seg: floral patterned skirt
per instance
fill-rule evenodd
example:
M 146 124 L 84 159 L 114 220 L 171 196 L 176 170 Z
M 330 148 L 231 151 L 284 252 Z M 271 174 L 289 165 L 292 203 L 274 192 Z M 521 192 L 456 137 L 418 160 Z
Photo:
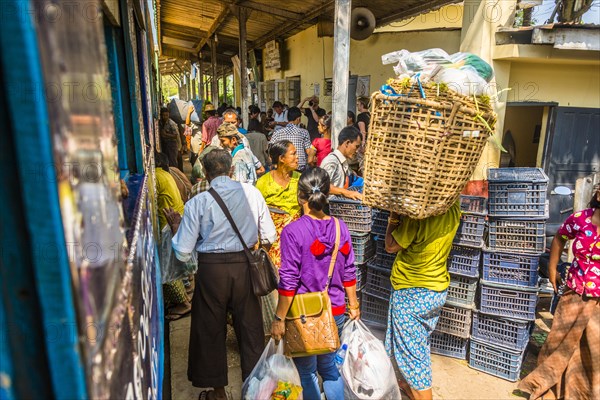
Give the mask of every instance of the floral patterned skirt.
M 281 258 L 280 239 L 283 228 L 288 224 L 299 218 L 299 214 L 293 215 L 270 212 L 271 216 L 276 228 L 277 234 L 277 239 L 272 245 L 269 251 L 269 256 L 276 268 L 279 269 L 281 262 Z M 276 290 L 269 294 L 260 298 L 263 320 L 263 326 L 265 334 L 269 334 L 276 309 L 278 300 L 278 294 Z
M 423 288 L 407 288 L 393 291 L 390 300 L 390 306 L 388 316 L 388 323 L 385 341 L 386 351 L 390 357 L 395 357 L 398 366 L 404 378 L 411 388 L 421 391 L 432 387 L 432 377 L 430 347 L 429 338 L 436 325 L 447 296 L 447 291 L 439 292 Z

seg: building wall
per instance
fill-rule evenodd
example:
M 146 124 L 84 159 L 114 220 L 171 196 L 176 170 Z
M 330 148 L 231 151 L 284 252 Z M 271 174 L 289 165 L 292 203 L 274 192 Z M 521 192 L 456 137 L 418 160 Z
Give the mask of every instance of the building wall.
M 382 65 L 381 56 L 389 52 L 405 49 L 412 51 L 417 51 L 435 47 L 442 48 L 449 53 L 458 52 L 460 36 L 460 29 L 442 31 L 416 31 L 397 33 L 382 33 L 374 34 L 368 39 L 364 41 L 351 41 L 350 60 L 350 71 L 352 75 L 370 75 L 370 92 L 375 91 L 390 78 L 395 76 L 392 65 Z M 301 76 L 301 97 L 303 98 L 314 94 L 314 83 L 320 84 L 321 100 L 321 106 L 327 110 L 331 110 L 331 97 L 323 97 L 325 78 L 332 78 L 333 52 L 333 39 L 329 37 L 321 38 L 317 37 L 317 30 L 315 25 L 295 35 L 285 41 L 283 53 L 283 64 L 286 70 L 276 71 L 265 69 L 263 73 L 263 81 L 281 79 L 292 76 Z
M 600 81 L 599 64 L 591 65 L 535 63 L 529 63 L 514 61 L 511 67 L 509 85 L 511 90 L 508 94 L 508 101 L 523 101 L 556 102 L 561 106 L 581 107 L 600 108 Z
M 516 153 L 515 162 L 517 167 L 535 167 L 537 158 L 538 146 L 541 141 L 541 129 L 544 124 L 542 122 L 544 107 L 508 106 L 506 111 L 504 125 L 504 132 L 510 130 L 515 143 Z M 534 142 L 534 134 L 536 125 L 540 125 L 540 137 L 537 143 Z

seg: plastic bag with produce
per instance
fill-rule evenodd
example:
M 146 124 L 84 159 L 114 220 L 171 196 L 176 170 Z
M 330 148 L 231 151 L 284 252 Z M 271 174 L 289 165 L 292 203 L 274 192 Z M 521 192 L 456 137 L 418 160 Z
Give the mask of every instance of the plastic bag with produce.
M 302 400 L 302 390 L 300 378 L 298 372 L 292 359 L 283 354 L 283 339 L 277 345 L 273 339 L 270 339 L 254 369 L 245 381 L 242 387 L 242 398 L 245 400 Z

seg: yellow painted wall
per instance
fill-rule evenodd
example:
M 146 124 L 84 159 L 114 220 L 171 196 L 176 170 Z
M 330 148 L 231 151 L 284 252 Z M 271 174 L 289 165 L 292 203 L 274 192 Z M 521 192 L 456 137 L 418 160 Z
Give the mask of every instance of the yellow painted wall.
M 511 90 L 508 94 L 508 101 L 524 101 L 557 102 L 561 106 L 600 108 L 600 63 L 595 65 L 574 65 L 518 62 L 512 62 L 509 84 Z
M 393 66 L 381 64 L 381 55 L 406 48 L 410 51 L 417 51 L 439 46 L 450 54 L 459 50 L 460 29 L 449 31 L 415 31 L 399 33 L 382 33 L 374 34 L 368 39 L 364 41 L 351 41 L 350 68 L 351 75 L 371 75 L 370 88 L 371 92 L 375 91 L 389 78 L 394 76 Z M 333 38 L 317 38 L 317 27 L 311 27 L 293 36 L 285 41 L 283 57 L 286 70 L 282 71 L 264 70 L 263 80 L 281 79 L 293 76 L 301 76 L 301 97 L 307 97 L 313 94 L 314 83 L 321 84 L 321 107 L 327 110 L 331 110 L 331 97 L 323 97 L 324 79 L 332 77 L 333 49 Z
M 461 28 L 463 20 L 463 4 L 451 4 L 443 7 L 435 11 L 418 15 L 401 21 L 397 21 L 376 29 L 375 33 L 386 32 L 394 32 L 443 28 Z

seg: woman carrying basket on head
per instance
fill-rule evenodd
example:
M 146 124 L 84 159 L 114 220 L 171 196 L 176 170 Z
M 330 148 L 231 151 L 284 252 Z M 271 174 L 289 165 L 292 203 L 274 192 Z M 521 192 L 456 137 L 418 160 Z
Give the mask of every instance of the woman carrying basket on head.
M 539 354 L 537 368 L 518 384 L 520 389 L 531 394 L 530 399 L 546 398 L 571 399 L 596 399 L 600 394 L 600 310 L 600 188 L 597 188 L 589 204 L 590 208 L 575 213 L 568 217 L 556 234 L 552 243 L 549 264 L 549 277 L 556 293 L 561 284 L 560 277 L 557 273 L 557 265 L 567 240 L 573 240 L 574 261 L 568 271 L 565 283 L 567 288 L 559 301 L 549 335 Z
M 457 200 L 446 213 L 420 220 L 405 218 L 401 219 L 396 213 L 390 213 L 385 239 L 385 250 L 390 253 L 398 253 L 393 265 L 390 279 L 393 289 L 391 294 L 385 346 L 389 356 L 394 357 L 406 383 L 399 382 L 401 388 L 413 399 L 432 399 L 432 374 L 429 338 L 436 325 L 446 298 L 450 279 L 446 263 L 454 237 L 460 222 L 460 204 Z
M 279 299 L 271 330 L 272 337 L 279 341 L 286 333 L 286 326 L 284 322 L 295 296 L 313 292 L 319 292 L 326 289 L 330 299 L 332 313 L 340 333 L 344 323 L 346 310 L 345 293 L 349 300 L 349 314 L 351 319 L 359 318 L 360 314 L 358 301 L 356 295 L 356 271 L 354 263 L 354 255 L 349 231 L 343 221 L 327 216 L 323 211 L 327 203 L 330 185 L 330 180 L 326 171 L 320 168 L 305 170 L 298 181 L 298 201 L 302 208 L 304 215 L 284 228 L 281 237 L 281 259 L 279 291 Z M 334 363 L 335 352 L 325 354 L 293 358 L 302 381 L 304 400 L 321 399 L 317 376 L 317 370 L 323 381 L 323 387 L 328 400 L 344 399 L 343 381 Z M 320 332 L 314 332 L 314 337 L 318 337 Z

